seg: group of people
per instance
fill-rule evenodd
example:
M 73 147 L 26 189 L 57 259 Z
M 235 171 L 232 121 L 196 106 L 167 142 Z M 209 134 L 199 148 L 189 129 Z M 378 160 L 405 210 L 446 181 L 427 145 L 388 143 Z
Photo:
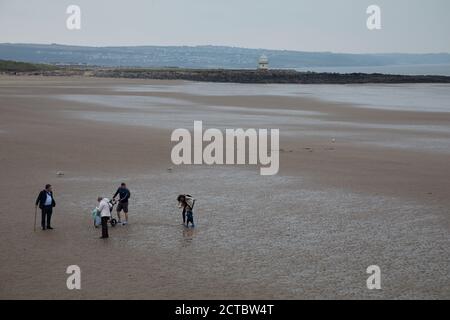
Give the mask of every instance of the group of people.
M 111 200 L 107 198 L 101 197 L 97 197 L 98 205 L 95 210 L 97 214 L 101 219 L 102 234 L 100 238 L 105 239 L 109 237 L 108 230 L 108 223 L 112 218 L 112 211 L 113 207 L 117 202 L 117 208 L 116 210 L 118 218 L 117 224 L 128 225 L 128 204 L 131 194 L 125 183 L 121 183 L 120 187 L 116 191 Z M 45 185 L 45 189 L 40 192 L 36 200 L 35 207 L 41 209 L 41 224 L 42 230 L 53 230 L 51 223 L 53 209 L 56 205 L 51 184 Z M 195 204 L 195 200 L 191 195 L 185 194 L 177 196 L 178 206 L 183 209 L 182 211 L 183 224 L 188 228 L 190 223 L 194 227 L 193 209 Z M 125 220 L 122 222 L 121 215 L 123 210 Z M 119 196 L 118 200 L 115 199 Z

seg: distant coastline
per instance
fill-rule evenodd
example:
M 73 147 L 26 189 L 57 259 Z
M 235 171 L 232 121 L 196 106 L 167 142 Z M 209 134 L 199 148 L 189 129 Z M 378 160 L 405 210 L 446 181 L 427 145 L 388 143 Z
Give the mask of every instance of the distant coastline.
M 301 51 L 239 48 L 241 47 L 211 46 L 128 46 L 104 47 L 82 46 L 52 44 L 34 44 L 0 43 L 0 60 L 13 60 L 34 63 L 42 63 L 56 65 L 76 65 L 99 66 L 111 68 L 137 68 L 162 68 L 173 67 L 193 69 L 255 69 L 258 63 L 258 59 L 263 55 L 268 58 L 270 68 L 276 69 L 325 72 L 332 72 L 343 73 L 341 69 L 348 70 L 354 68 L 354 72 L 371 73 L 375 72 L 384 73 L 405 74 L 390 68 L 419 65 L 450 65 L 450 53 L 371 53 L 356 53 L 316 52 Z M 450 75 L 450 74 L 433 73 L 439 75 Z M 431 74 L 419 72 L 414 74 Z
M 114 68 L 67 66 L 59 66 L 0 60 L 0 73 L 10 75 L 67 76 L 80 76 L 110 78 L 144 79 L 165 80 L 180 80 L 210 82 L 266 84 L 363 84 L 376 83 L 381 84 L 418 83 L 450 83 L 450 76 L 417 75 L 400 75 L 371 73 L 333 73 L 301 72 L 293 70 L 282 70 L 278 69 L 264 70 L 238 69 L 198 69 L 176 68 Z

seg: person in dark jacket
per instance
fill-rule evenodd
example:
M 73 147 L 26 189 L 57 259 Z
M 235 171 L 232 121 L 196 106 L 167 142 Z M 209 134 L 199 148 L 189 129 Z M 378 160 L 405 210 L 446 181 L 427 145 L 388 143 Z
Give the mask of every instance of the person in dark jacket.
M 128 224 L 128 201 L 131 195 L 131 194 L 125 183 L 121 183 L 121 185 L 117 190 L 112 199 L 115 200 L 116 196 L 119 195 L 119 201 L 117 206 L 117 210 L 118 218 L 119 219 L 118 223 L 121 223 L 124 225 Z M 125 219 L 126 220 L 122 223 L 121 218 L 120 214 L 123 209 L 125 215 Z
M 51 185 L 47 183 L 44 190 L 41 191 L 37 197 L 35 205 L 40 208 L 42 213 L 41 220 L 41 224 L 42 230 L 50 229 L 51 230 L 53 229 L 51 225 L 51 220 L 53 209 L 56 205 L 53 194 Z

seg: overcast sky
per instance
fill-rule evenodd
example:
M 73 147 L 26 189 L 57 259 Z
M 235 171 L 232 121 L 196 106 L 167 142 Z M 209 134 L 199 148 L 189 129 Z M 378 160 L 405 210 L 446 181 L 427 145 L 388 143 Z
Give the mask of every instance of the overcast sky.
M 0 42 L 29 43 L 53 43 L 102 46 L 111 45 L 223 45 L 256 48 L 363 53 L 388 52 L 450 52 L 450 0 L 252 0 L 128 0 L 124 1 L 90 0 L 0 0 Z M 369 31 L 366 26 L 366 8 L 373 3 L 382 8 L 382 30 Z M 66 27 L 66 7 L 72 3 L 81 7 L 81 30 L 69 31 Z

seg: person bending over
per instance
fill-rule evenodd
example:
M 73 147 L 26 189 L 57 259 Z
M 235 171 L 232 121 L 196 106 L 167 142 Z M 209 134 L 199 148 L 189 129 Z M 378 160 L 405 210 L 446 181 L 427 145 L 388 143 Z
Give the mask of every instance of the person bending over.
M 193 208 L 195 203 L 195 199 L 190 195 L 179 195 L 177 198 L 179 208 L 183 208 L 182 217 L 183 215 L 183 224 L 185 224 L 187 228 L 188 227 L 190 222 L 193 228 L 195 227 L 193 215 Z

